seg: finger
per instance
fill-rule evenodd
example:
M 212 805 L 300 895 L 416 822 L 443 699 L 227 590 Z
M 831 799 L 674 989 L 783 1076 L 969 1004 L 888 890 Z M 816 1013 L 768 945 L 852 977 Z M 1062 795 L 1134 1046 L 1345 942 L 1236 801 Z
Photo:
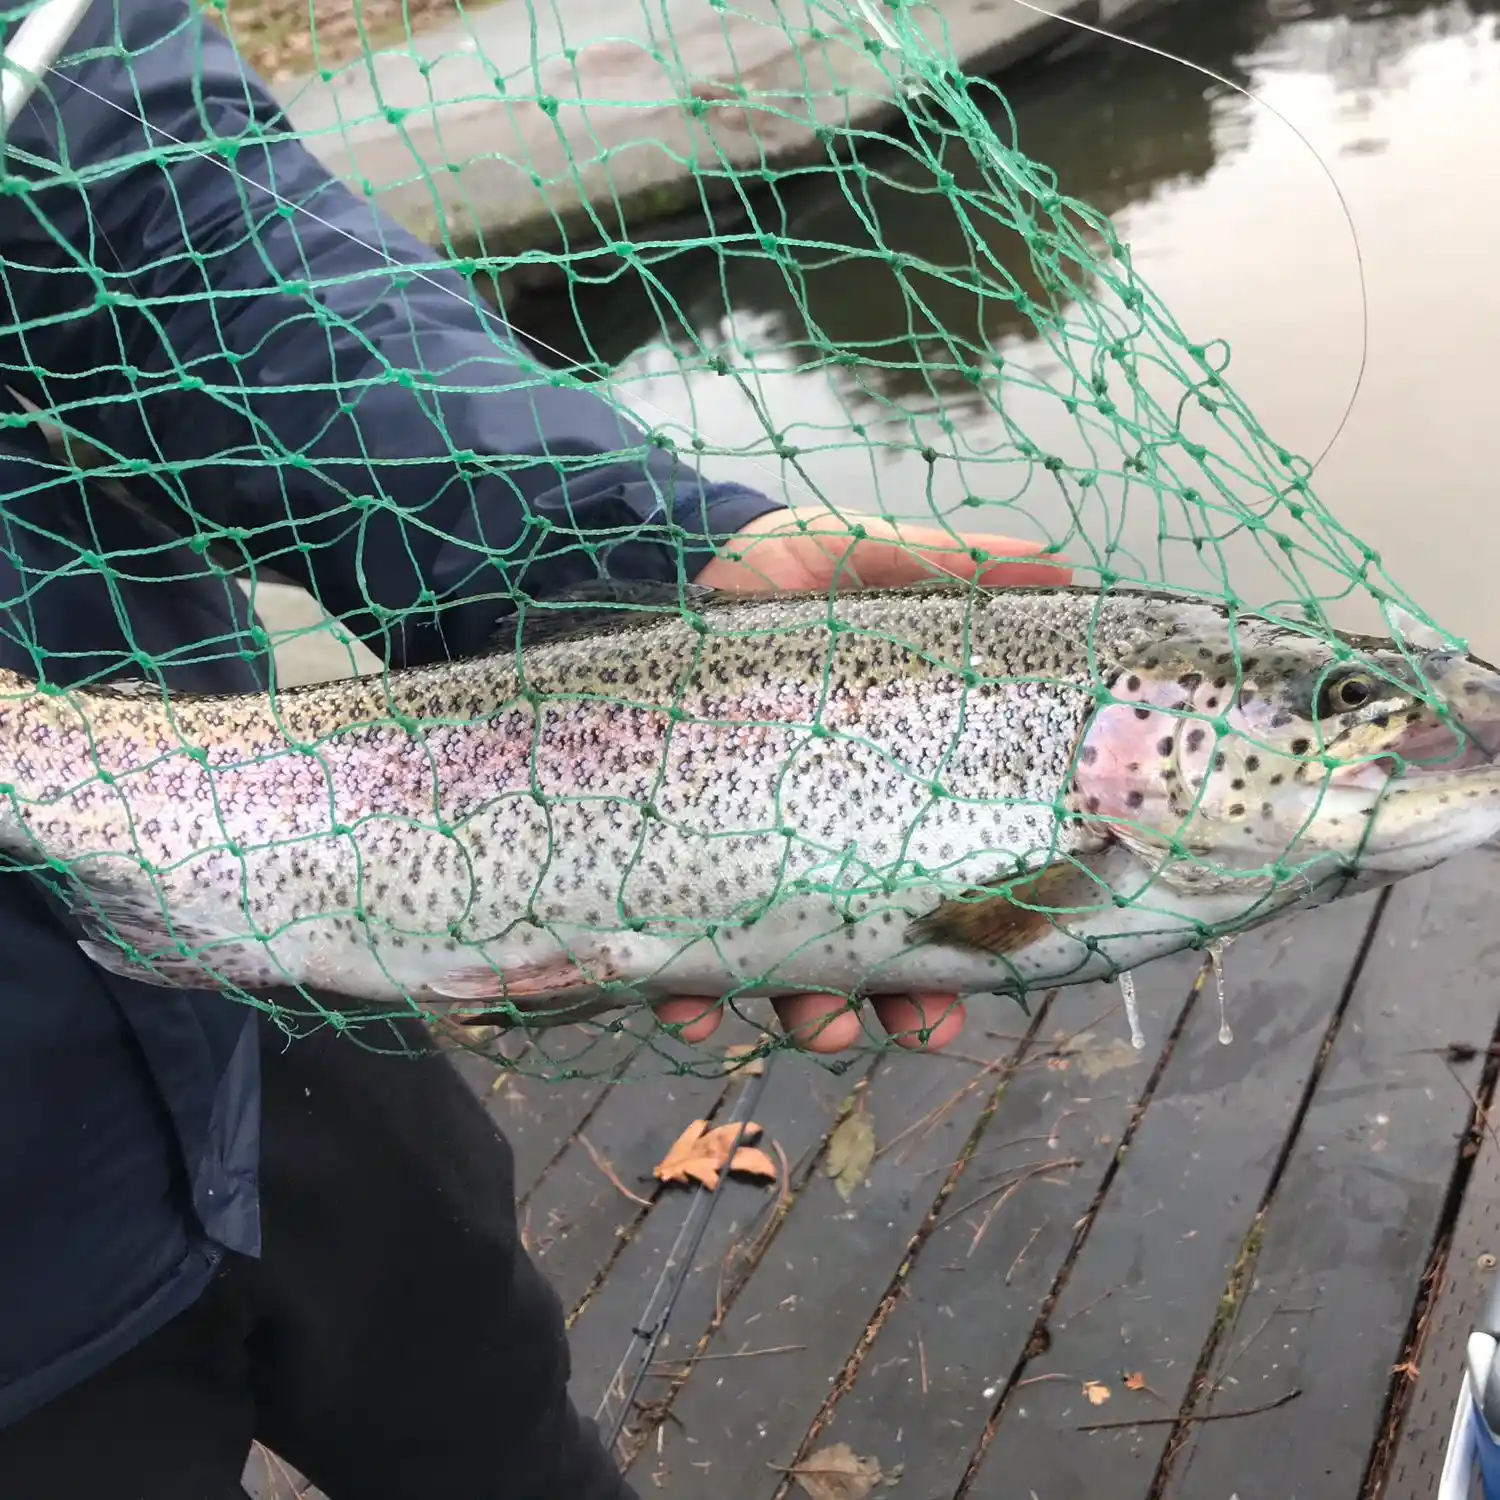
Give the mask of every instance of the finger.
M 870 516 L 841 517 L 830 512 L 795 510 L 771 513 L 752 522 L 733 541 L 730 558 L 715 559 L 703 570 L 699 580 L 710 587 L 752 591 L 766 587 L 826 588 L 835 581 L 870 587 L 885 587 L 945 576 L 973 579 L 990 586 L 1062 585 L 1071 581 L 1072 571 L 1064 562 L 1044 558 L 1042 544 L 984 532 L 958 534 L 937 526 L 896 522 Z
M 809 539 L 828 553 L 830 580 L 840 565 L 866 587 L 886 588 L 944 575 L 996 586 L 1064 585 L 1071 580 L 1071 570 L 1063 564 L 1043 558 L 1044 544 L 987 533 L 952 533 L 939 527 L 871 520 L 862 522 L 863 537 L 841 541 L 835 537 Z
M 856 1044 L 864 1034 L 858 1011 L 844 997 L 821 994 L 805 994 L 772 1002 L 783 1030 L 797 1046 L 818 1054 L 842 1051 Z
M 963 1004 L 953 994 L 919 994 L 911 996 L 890 996 L 873 999 L 872 1005 L 879 1021 L 897 1045 L 913 1050 L 939 1050 L 947 1046 L 958 1036 L 967 1020 Z
M 692 998 L 677 998 L 655 1003 L 652 1007 L 659 1022 L 673 1026 L 680 1025 L 679 1037 L 682 1041 L 692 1044 L 704 1041 L 718 1029 L 722 1019 L 722 1004 L 715 1000 Z

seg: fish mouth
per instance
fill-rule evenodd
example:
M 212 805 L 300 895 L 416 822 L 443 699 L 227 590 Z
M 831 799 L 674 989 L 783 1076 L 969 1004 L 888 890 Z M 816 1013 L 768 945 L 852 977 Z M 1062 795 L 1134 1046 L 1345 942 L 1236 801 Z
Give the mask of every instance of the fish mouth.
M 1421 674 L 1448 711 L 1442 719 L 1427 717 L 1406 726 L 1386 749 L 1358 763 L 1343 767 L 1333 773 L 1334 784 L 1369 789 L 1386 780 L 1404 784 L 1424 778 L 1480 769 L 1500 760 L 1500 673 L 1482 663 L 1450 651 L 1429 653 L 1421 662 Z

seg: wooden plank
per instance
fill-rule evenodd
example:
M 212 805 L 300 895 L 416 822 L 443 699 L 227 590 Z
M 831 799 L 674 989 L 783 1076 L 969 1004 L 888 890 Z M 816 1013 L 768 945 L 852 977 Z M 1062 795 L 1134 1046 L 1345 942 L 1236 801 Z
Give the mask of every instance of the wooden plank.
M 593 1415 L 614 1378 L 653 1293 L 674 1252 L 696 1194 L 679 1188 L 663 1197 L 576 1316 L 571 1332 L 573 1397 L 580 1410 Z M 730 1180 L 723 1188 L 655 1359 L 658 1366 L 686 1361 L 704 1338 L 724 1298 L 744 1272 L 744 1260 L 766 1252 L 777 1228 L 781 1189 Z M 789 1168 L 788 1192 L 793 1194 L 813 1168 L 842 1101 L 877 1062 L 873 1054 L 845 1071 L 803 1053 L 790 1052 L 775 1057 L 753 1114 L 766 1132 L 760 1144 L 775 1160 L 784 1154 Z M 643 1384 L 639 1400 L 647 1407 L 668 1395 L 668 1380 L 652 1375 Z M 733 1088 L 721 1113 L 733 1115 L 749 1080 Z M 624 1392 L 616 1392 L 603 1421 L 608 1428 Z M 680 1263 L 672 1261 L 669 1274 L 676 1274 Z M 640 1348 L 632 1352 L 631 1372 Z
M 541 1060 L 520 1057 L 512 1067 L 471 1050 L 449 1052 L 450 1061 L 496 1122 L 512 1148 L 515 1161 L 515 1190 L 518 1201 L 525 1201 L 579 1127 L 601 1103 L 616 1073 L 641 1043 L 627 1033 L 602 1035 L 582 1033 L 569 1044 L 558 1040 Z M 556 1079 L 560 1058 L 586 1076 Z
M 1492 1129 L 1478 1132 L 1478 1148 L 1420 1344 L 1414 1352 L 1419 1372 L 1402 1421 L 1394 1455 L 1379 1487 L 1371 1492 L 1371 1500 L 1430 1500 L 1436 1496 L 1455 1407 L 1464 1384 L 1467 1338 L 1480 1324 L 1494 1286 L 1500 1255 L 1500 1139 Z
M 911 1475 L 923 1496 L 953 1494 L 1005 1385 L 1018 1366 L 1080 1226 L 1099 1193 L 1168 1038 L 1191 1003 L 1202 960 L 1186 954 L 1141 974 L 1142 1016 L 1149 1048 L 1137 1053 L 1128 1042 L 1115 988 L 1077 987 L 1059 994 L 1033 1047 L 1005 1092 L 904 1283 L 904 1290 L 812 1447 L 841 1442 L 878 1461 L 883 1472 Z M 1026 1167 L 1076 1159 L 1080 1166 L 1020 1177 Z M 998 1188 L 998 1197 L 974 1201 Z
M 1252 1408 L 1300 1388 L 1295 1408 L 1192 1426 L 1166 1493 L 1173 1500 L 1215 1500 L 1236 1491 L 1242 1500 L 1276 1500 L 1319 1493 L 1357 1496 L 1377 1436 L 1426 1266 L 1472 1116 L 1479 1061 L 1452 1068 L 1431 1050 L 1437 1037 L 1491 1033 L 1500 993 L 1500 945 L 1493 940 L 1494 892 L 1467 860 L 1402 884 L 1393 891 L 1264 1223 L 1250 1284 L 1211 1370 L 1220 1394 L 1199 1411 Z
M 797 1197 L 774 1245 L 735 1300 L 708 1348 L 713 1354 L 797 1344 L 804 1347 L 796 1356 L 698 1363 L 677 1397 L 660 1446 L 651 1442 L 632 1466 L 633 1481 L 644 1494 L 662 1491 L 677 1496 L 747 1497 L 772 1494 L 784 1476 L 768 1465 L 784 1462 L 795 1449 L 887 1291 L 942 1182 L 994 1091 L 998 1072 L 975 1084 L 975 1068 L 967 1061 L 940 1054 L 919 1060 L 900 1055 L 883 1057 L 864 1092 L 878 1142 L 889 1143 L 940 1105 L 952 1103 L 929 1128 L 911 1133 L 911 1150 L 881 1153 L 847 1203 L 826 1171 L 817 1171 Z M 975 1025 L 960 1044 L 963 1053 L 997 1064 L 1017 1047 Z
M 728 1018 L 715 1036 L 713 1048 L 688 1048 L 664 1038 L 653 1043 L 660 1051 L 643 1052 L 609 1092 L 521 1208 L 522 1237 L 534 1258 L 571 1313 L 627 1239 L 639 1229 L 661 1189 L 651 1173 L 677 1137 L 694 1119 L 711 1117 L 733 1084 L 723 1073 L 702 1073 L 723 1046 L 754 1039 L 754 1030 L 737 1017 Z M 674 1075 L 672 1058 L 701 1072 Z
M 1049 1319 L 1050 1347 L 1024 1368 L 1025 1385 L 1009 1392 L 970 1492 L 974 1499 L 1108 1495 L 1111 1500 L 1147 1500 L 1171 1428 L 1151 1426 L 1083 1433 L 1089 1423 L 1176 1414 L 1189 1387 L 1231 1271 L 1284 1150 L 1330 1027 L 1353 975 L 1376 905 L 1364 895 L 1241 938 L 1229 954 L 1229 1015 L 1236 1037 L 1227 1047 L 1218 1041 L 1220 1022 L 1215 1004 L 1196 1005 Z M 1084 1382 L 1100 1382 L 1110 1393 L 1104 1404 L 1091 1404 Z M 1143 1374 L 1148 1390 L 1127 1390 L 1125 1374 Z

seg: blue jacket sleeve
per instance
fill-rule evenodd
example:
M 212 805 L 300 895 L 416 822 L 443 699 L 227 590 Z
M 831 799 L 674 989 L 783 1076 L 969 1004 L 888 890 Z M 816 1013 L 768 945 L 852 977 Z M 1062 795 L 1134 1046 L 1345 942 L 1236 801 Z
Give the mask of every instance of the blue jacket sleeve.
M 68 64 L 48 77 L 12 132 L 11 176 L 29 181 L 0 198 L 0 243 L 9 308 L 0 307 L 0 379 L 71 421 L 117 461 L 157 476 L 194 525 L 307 585 L 329 611 L 396 665 L 476 650 L 519 591 L 541 597 L 597 575 L 658 580 L 694 577 L 720 541 L 778 503 L 740 485 L 710 483 L 595 392 L 563 383 L 518 347 L 500 318 L 438 256 L 333 178 L 289 132 L 273 98 L 191 0 L 96 0 L 67 52 Z

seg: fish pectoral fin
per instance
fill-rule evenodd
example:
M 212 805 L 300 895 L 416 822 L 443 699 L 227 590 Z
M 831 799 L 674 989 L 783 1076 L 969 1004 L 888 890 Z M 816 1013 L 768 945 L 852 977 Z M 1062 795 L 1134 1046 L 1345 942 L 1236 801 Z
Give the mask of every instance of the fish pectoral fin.
M 623 977 L 606 957 L 590 964 L 588 970 L 563 954 L 554 959 L 506 969 L 494 969 L 479 965 L 449 971 L 427 985 L 428 995 L 454 1001 L 504 1001 L 510 1006 L 507 1011 L 482 1013 L 457 1017 L 463 1024 L 507 1026 L 519 1019 L 558 1025 L 584 1019 L 602 1011 L 620 1009 L 626 998 L 602 994 L 602 988 Z
M 137 892 L 106 882 L 83 879 L 74 873 L 72 889 L 63 898 L 85 935 L 79 942 L 80 949 L 98 966 L 125 979 L 165 988 L 219 990 L 228 988 L 261 989 L 289 984 L 257 941 L 188 920 L 169 925 L 159 905 Z
M 1069 915 L 1081 908 L 1094 910 L 1112 897 L 1106 882 L 1090 873 L 1091 857 L 1084 856 L 1053 862 L 1034 875 L 968 891 L 962 896 L 943 900 L 932 911 L 914 920 L 907 929 L 909 941 L 952 946 L 1003 955 L 1022 950 L 1041 936 L 1066 924 Z
M 621 977 L 606 959 L 586 972 L 578 962 L 560 955 L 556 959 L 505 969 L 477 965 L 450 970 L 429 983 L 427 987 L 434 995 L 457 1000 L 510 999 L 535 999 L 594 990 Z

